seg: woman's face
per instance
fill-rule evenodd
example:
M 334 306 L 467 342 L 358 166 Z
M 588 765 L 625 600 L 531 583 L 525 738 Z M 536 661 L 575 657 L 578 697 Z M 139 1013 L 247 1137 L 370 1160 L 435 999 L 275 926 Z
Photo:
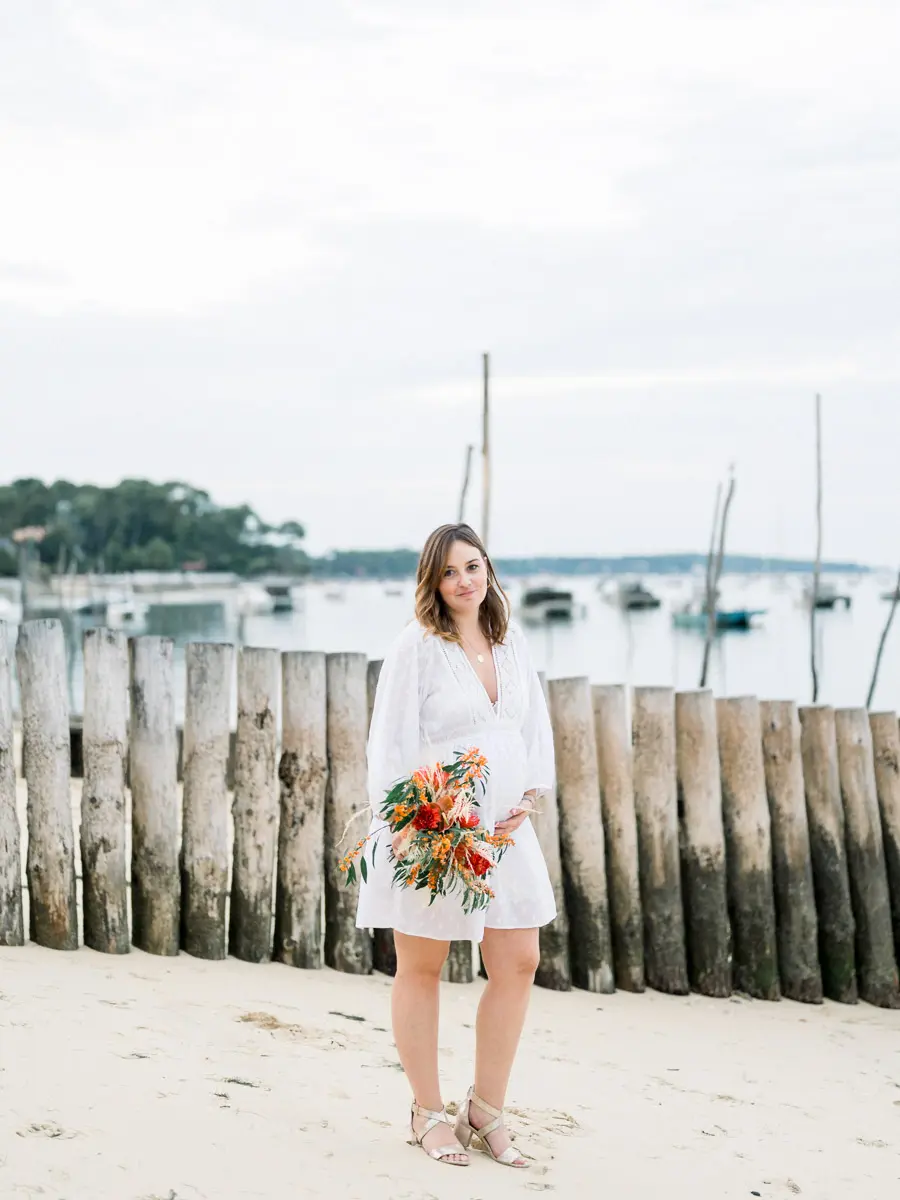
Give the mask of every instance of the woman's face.
M 459 540 L 452 544 L 441 577 L 439 592 L 452 616 L 456 619 L 470 613 L 476 613 L 487 594 L 488 583 L 486 563 L 479 551 L 469 543 Z

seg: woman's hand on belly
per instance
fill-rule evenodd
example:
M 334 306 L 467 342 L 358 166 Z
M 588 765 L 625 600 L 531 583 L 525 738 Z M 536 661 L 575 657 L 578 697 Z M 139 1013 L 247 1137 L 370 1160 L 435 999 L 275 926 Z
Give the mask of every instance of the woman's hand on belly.
M 509 810 L 509 816 L 495 824 L 494 833 L 505 836 L 509 836 L 517 830 L 528 818 L 533 808 L 533 796 L 526 794 L 522 800 L 523 807 L 514 807 Z

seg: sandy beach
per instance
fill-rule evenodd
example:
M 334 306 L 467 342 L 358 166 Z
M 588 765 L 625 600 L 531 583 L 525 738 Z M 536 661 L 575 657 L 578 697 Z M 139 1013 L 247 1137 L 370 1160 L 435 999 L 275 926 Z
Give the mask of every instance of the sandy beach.
M 580 1194 L 706 1200 L 742 1197 L 878 1200 L 895 1196 L 900 1178 L 900 1015 L 871 1008 L 712 1000 L 697 996 L 557 994 L 535 989 L 526 1035 L 511 1085 L 509 1123 L 534 1165 L 523 1173 L 501 1168 L 477 1153 L 467 1170 L 436 1164 L 405 1143 L 406 1083 L 398 1068 L 389 1030 L 389 979 L 226 962 L 155 958 L 136 951 L 116 959 L 87 950 L 64 954 L 32 946 L 0 952 L 0 1196 L 84 1200 L 283 1200 L 298 1196 L 341 1196 L 393 1200 L 504 1198 L 542 1191 L 570 1198 Z M 447 1100 L 462 1096 L 469 1082 L 478 984 L 444 985 L 442 1055 Z

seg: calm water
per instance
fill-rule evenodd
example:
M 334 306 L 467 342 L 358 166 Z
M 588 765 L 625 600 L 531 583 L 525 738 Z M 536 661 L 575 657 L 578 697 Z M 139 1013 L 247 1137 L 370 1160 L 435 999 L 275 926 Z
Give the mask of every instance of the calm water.
M 703 644 L 702 633 L 673 629 L 670 609 L 690 595 L 692 584 L 686 579 L 647 576 L 644 581 L 664 602 L 659 610 L 626 614 L 602 597 L 593 578 L 552 581 L 574 593 L 580 614 L 568 625 L 526 626 L 537 666 L 551 677 L 586 674 L 592 681 L 691 688 L 698 684 Z M 401 594 L 391 595 L 384 584 L 309 584 L 297 592 L 294 613 L 248 617 L 241 623 L 220 605 L 152 610 L 145 632 L 174 636 L 178 650 L 178 707 L 183 705 L 183 647 L 190 640 L 221 640 L 288 650 L 355 651 L 379 658 L 412 613 L 413 584 L 390 585 Z M 757 628 L 718 636 L 712 655 L 710 684 L 718 695 L 754 694 L 763 699 L 810 700 L 809 615 L 801 600 L 801 579 L 735 576 L 722 579 L 722 605 L 767 609 Z M 890 605 L 879 596 L 893 585 L 892 578 L 833 580 L 852 597 L 852 608 L 818 612 L 820 700 L 837 706 L 864 705 L 878 640 Z M 900 710 L 900 618 L 899 614 L 883 659 L 875 706 Z M 76 646 L 71 667 L 73 709 L 80 712 L 82 692 L 80 656 Z M 509 589 L 515 612 L 522 585 L 513 582 Z

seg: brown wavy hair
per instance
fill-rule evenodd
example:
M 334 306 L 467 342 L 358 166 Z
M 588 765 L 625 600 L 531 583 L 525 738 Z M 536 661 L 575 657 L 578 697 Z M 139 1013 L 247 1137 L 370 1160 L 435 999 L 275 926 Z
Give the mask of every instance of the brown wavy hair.
M 488 584 L 486 595 L 479 608 L 479 625 L 492 645 L 505 641 L 509 620 L 509 600 L 498 581 L 492 563 L 480 538 L 467 523 L 443 524 L 430 534 L 421 553 L 417 568 L 415 609 L 417 621 L 428 632 L 449 641 L 460 642 L 456 624 L 438 590 L 453 542 L 462 541 L 472 546 L 485 560 Z

